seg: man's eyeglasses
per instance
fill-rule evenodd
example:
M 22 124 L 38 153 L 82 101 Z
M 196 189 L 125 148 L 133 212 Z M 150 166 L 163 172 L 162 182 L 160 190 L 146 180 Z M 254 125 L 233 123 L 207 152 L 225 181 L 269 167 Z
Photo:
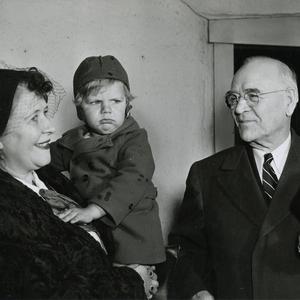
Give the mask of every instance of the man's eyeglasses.
M 249 107 L 253 107 L 253 106 L 257 105 L 260 99 L 260 96 L 268 94 L 286 91 L 289 89 L 278 90 L 260 93 L 259 90 L 255 89 L 247 89 L 242 96 L 240 93 L 229 91 L 225 94 L 225 102 L 229 109 L 235 109 L 237 106 L 241 98 L 243 98 L 246 102 Z

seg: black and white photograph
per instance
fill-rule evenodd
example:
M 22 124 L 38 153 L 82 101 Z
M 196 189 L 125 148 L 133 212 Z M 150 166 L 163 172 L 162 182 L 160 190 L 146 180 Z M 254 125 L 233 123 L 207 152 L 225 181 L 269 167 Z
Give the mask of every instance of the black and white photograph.
M 277 300 L 300 299 L 300 115 L 298 87 L 300 83 L 300 0 L 0 0 L 0 300 L 42 299 L 91 300 Z

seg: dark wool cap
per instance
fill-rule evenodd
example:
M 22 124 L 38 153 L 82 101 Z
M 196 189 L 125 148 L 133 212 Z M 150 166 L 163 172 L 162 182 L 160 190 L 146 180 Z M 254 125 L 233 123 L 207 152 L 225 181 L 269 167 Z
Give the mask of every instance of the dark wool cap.
M 15 93 L 17 86 L 24 76 L 26 72 L 24 71 L 20 71 L 5 69 L 0 69 L 0 135 L 2 135 L 6 127 L 10 114 Z
M 73 89 L 75 98 L 80 89 L 87 83 L 94 80 L 100 79 L 113 79 L 118 80 L 124 83 L 130 91 L 128 76 L 125 70 L 119 61 L 113 56 L 107 55 L 109 56 L 94 56 L 88 57 L 81 62 L 79 66 L 75 72 L 73 80 Z

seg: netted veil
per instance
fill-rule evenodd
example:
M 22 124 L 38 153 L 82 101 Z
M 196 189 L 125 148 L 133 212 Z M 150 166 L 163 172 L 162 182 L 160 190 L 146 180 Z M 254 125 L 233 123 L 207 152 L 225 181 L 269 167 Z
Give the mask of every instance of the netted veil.
M 53 118 L 58 109 L 60 103 L 66 94 L 66 92 L 62 86 L 43 71 L 36 67 L 33 67 L 39 72 L 45 77 L 45 80 L 51 81 L 53 88 L 48 94 L 48 102 L 47 100 L 48 108 L 47 117 Z M 11 132 L 14 129 L 20 125 L 20 122 L 27 112 L 32 111 L 34 107 L 39 102 L 35 101 L 27 101 L 27 103 L 25 99 L 23 103 L 17 103 L 13 107 L 11 112 L 11 116 L 6 128 L 5 133 Z M 20 71 L 29 71 L 31 67 L 25 68 L 18 68 L 12 65 L 10 65 L 0 59 L 0 69 L 6 69 Z

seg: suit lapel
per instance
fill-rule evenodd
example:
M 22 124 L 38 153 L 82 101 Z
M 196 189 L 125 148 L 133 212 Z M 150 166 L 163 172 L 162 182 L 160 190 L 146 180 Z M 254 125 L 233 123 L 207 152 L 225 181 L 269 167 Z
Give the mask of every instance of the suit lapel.
M 272 230 L 284 220 L 286 216 L 290 214 L 290 206 L 293 199 L 299 189 L 300 184 L 300 159 L 299 155 L 300 147 L 300 141 L 299 137 L 293 134 L 291 147 L 288 155 L 287 160 L 282 173 L 275 193 L 272 200 L 267 214 L 261 229 L 261 235 L 263 236 L 267 234 Z
M 231 155 L 226 158 L 222 166 L 217 180 L 235 207 L 239 209 L 250 221 L 259 226 L 261 225 L 266 213 L 267 207 L 266 207 L 262 192 L 254 173 L 245 146 L 235 147 L 231 154 Z

